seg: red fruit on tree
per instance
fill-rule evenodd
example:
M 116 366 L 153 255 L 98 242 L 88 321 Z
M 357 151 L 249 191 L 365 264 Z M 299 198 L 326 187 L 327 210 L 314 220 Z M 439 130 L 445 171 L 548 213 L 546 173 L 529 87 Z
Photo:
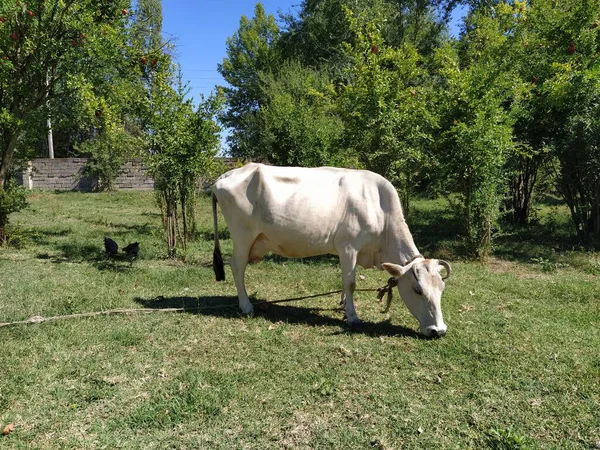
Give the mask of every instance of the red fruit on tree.
M 151 62 L 154 67 L 156 65 L 158 61 L 157 58 L 153 58 Z
M 98 118 L 102 116 L 102 112 L 100 110 L 96 110 L 95 112 L 95 116 L 98 117 Z
M 373 45 L 371 48 L 371 53 L 376 54 L 378 54 L 379 49 L 377 45 Z
M 16 33 L 14 31 L 10 36 L 11 39 L 16 41 L 17 39 L 18 41 L 18 37 Z
M 7 20 L 6 17 L 2 16 L 1 18 L 0 16 L 0 23 L 3 23 Z
M 572 42 L 571 44 L 569 44 L 568 48 L 568 52 L 569 54 L 573 54 L 576 50 L 575 46 Z
M 77 40 L 72 40 L 72 44 L 75 48 L 78 44 Z
M 142 57 L 140 60 L 142 64 L 145 64 L 143 65 L 147 64 L 147 59 L 146 57 Z
M 81 33 L 80 36 L 81 39 L 85 39 L 85 34 L 83 33 Z
M 126 9 L 122 9 L 121 13 L 123 14 L 121 15 L 126 15 L 128 14 L 128 10 Z
M 35 15 L 33 11 L 31 10 L 30 10 L 26 13 L 31 17 L 33 17 Z

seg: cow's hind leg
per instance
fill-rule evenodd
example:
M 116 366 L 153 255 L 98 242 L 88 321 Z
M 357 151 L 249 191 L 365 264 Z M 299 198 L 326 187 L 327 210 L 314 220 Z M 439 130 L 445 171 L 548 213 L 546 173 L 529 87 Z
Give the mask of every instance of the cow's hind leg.
M 345 316 L 347 323 L 351 326 L 355 326 L 360 325 L 361 322 L 356 313 L 354 304 L 353 295 L 355 288 L 356 264 L 357 258 L 357 254 L 354 250 L 346 248 L 340 253 L 340 262 L 342 270 L 342 285 L 343 283 L 342 301 L 345 311 Z
M 245 288 L 245 270 L 248 262 L 249 246 L 239 245 L 234 244 L 233 253 L 231 260 L 231 268 L 237 291 L 239 300 L 239 306 L 243 314 L 253 314 L 253 306 L 250 301 Z

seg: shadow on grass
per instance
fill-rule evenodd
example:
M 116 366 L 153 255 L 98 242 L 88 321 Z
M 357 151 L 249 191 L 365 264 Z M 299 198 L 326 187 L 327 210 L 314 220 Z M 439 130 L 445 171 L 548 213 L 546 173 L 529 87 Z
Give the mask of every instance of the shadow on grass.
M 571 224 L 567 222 L 558 224 L 553 220 L 543 223 L 534 223 L 527 225 L 503 224 L 502 231 L 494 235 L 494 255 L 507 260 L 530 263 L 532 259 L 541 257 L 553 260 L 561 254 L 571 251 L 583 252 L 600 250 L 600 241 L 589 237 L 579 236 L 573 232 Z
M 498 228 L 493 233 L 493 255 L 502 259 L 526 263 L 531 263 L 532 258 L 556 259 L 560 254 L 570 251 L 600 251 L 600 240 L 576 235 L 568 213 L 555 208 L 562 203 L 549 196 L 545 202 L 538 205 L 542 212 L 542 217 L 526 225 L 515 224 L 502 219 Z M 464 239 L 464 232 L 459 221 L 450 208 L 442 201 L 432 201 L 422 205 L 415 205 L 411 210 L 408 223 L 415 242 L 422 254 L 451 260 L 458 259 L 471 259 Z
M 146 234 L 150 234 L 156 227 L 149 223 L 128 225 L 128 224 L 115 223 L 106 219 L 102 219 L 84 218 L 82 221 L 91 225 L 102 227 L 108 227 L 113 231 L 109 232 L 114 235 L 120 235 L 127 234 L 131 232 L 134 232 L 141 235 Z
M 411 209 L 410 216 L 407 222 L 415 243 L 422 254 L 429 257 L 439 257 L 451 259 L 466 257 L 467 252 L 461 237 L 462 230 L 459 222 L 450 210 L 439 207 L 429 208 L 427 209 L 415 207 Z
M 293 324 L 302 324 L 315 327 L 327 326 L 325 327 L 337 328 L 331 334 L 354 333 L 359 333 L 371 336 L 402 336 L 420 339 L 426 339 L 414 330 L 400 325 L 394 325 L 387 321 L 377 323 L 371 322 L 363 322 L 359 327 L 349 327 L 343 319 L 340 308 L 303 307 L 280 303 L 266 303 L 262 300 L 253 298 L 252 302 L 255 306 L 255 314 L 273 322 L 281 322 Z M 183 308 L 186 313 L 227 318 L 235 318 L 240 317 L 238 305 L 238 298 L 233 296 L 216 296 L 188 297 L 184 296 L 168 297 L 159 296 L 153 299 L 137 298 L 134 300 L 145 308 L 161 309 L 172 308 Z M 318 312 L 335 311 L 339 318 L 323 315 Z
M 54 263 L 58 264 L 65 263 L 80 263 L 84 262 L 88 263 L 100 271 L 106 271 L 123 272 L 131 270 L 134 262 L 128 254 L 120 253 L 117 255 L 107 256 L 102 248 L 91 245 L 85 245 L 69 243 L 55 246 L 60 253 L 59 255 L 51 255 L 47 253 L 40 253 L 35 256 L 39 259 L 49 259 Z
M 214 233 L 212 229 L 208 230 L 207 228 L 202 230 L 197 230 L 195 238 L 198 240 L 208 241 L 212 242 L 214 238 Z M 218 236 L 220 240 L 227 240 L 231 238 L 230 233 L 228 229 L 220 229 L 218 232 Z
M 71 227 L 59 229 L 58 227 L 56 228 L 38 228 L 31 230 L 24 231 L 28 240 L 29 240 L 36 245 L 51 245 L 53 242 L 53 238 L 64 237 L 73 234 L 73 231 Z

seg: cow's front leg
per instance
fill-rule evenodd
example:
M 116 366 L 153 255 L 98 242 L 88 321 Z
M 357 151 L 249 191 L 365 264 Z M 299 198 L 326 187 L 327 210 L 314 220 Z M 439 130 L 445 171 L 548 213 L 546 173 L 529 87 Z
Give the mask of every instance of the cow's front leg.
M 239 302 L 239 306 L 243 314 L 253 314 L 253 306 L 250 301 L 245 288 L 245 271 L 248 261 L 248 255 L 249 249 L 241 246 L 234 246 L 231 263 L 232 272 L 238 294 Z
M 343 285 L 342 300 L 345 310 L 345 316 L 347 323 L 351 326 L 355 326 L 360 325 L 361 322 L 356 313 L 354 304 L 353 295 L 355 288 L 356 264 L 356 252 L 346 249 L 343 253 L 340 253 L 340 260 L 342 271 L 342 283 Z

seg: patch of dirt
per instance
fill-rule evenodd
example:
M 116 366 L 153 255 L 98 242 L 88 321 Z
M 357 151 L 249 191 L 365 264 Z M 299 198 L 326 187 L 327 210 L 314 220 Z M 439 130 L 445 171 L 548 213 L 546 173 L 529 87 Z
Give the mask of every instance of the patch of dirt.
M 494 257 L 490 257 L 486 262 L 486 266 L 491 274 L 497 274 L 510 273 L 521 279 L 540 279 L 547 278 L 549 275 L 534 271 L 526 265 L 516 262 L 502 259 Z
M 284 433 L 283 438 L 280 442 L 283 448 L 290 449 L 306 449 L 310 448 L 310 442 L 313 431 L 322 421 L 322 419 L 303 411 L 295 411 L 294 416 Z

